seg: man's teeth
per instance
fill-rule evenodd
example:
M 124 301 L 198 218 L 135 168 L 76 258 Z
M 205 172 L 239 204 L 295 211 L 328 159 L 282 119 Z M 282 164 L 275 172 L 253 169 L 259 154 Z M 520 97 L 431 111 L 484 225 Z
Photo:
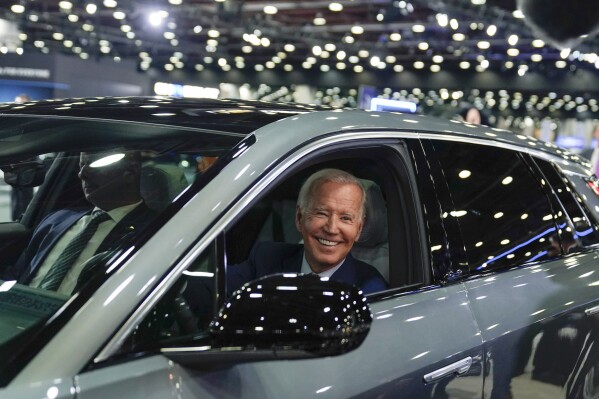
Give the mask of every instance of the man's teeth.
M 338 244 L 337 242 L 327 240 L 319 238 L 318 240 L 322 245 L 329 246 L 334 246 Z

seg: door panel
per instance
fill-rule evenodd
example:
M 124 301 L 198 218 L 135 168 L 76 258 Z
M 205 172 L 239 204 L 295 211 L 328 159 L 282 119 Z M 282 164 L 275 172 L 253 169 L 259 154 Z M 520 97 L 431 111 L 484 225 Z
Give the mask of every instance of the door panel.
M 365 342 L 355 351 L 340 356 L 306 360 L 284 360 L 241 364 L 220 370 L 208 372 L 185 369 L 159 356 L 130 362 L 84 373 L 78 379 L 79 398 L 90 399 L 121 396 L 146 398 L 171 397 L 192 398 L 203 397 L 226 398 L 262 398 L 351 397 L 381 397 L 408 398 L 425 397 L 480 398 L 483 384 L 481 340 L 480 333 L 472 318 L 463 284 L 413 293 L 371 304 L 374 320 Z M 462 377 L 452 374 L 426 385 L 423 376 L 468 357 L 473 359 L 472 365 Z
M 584 388 L 597 395 L 595 370 L 599 370 L 599 355 L 596 348 L 599 329 L 599 316 L 591 310 L 599 304 L 597 297 L 599 278 L 596 274 L 597 254 L 587 253 L 561 260 L 513 270 L 466 282 L 473 312 L 481 330 L 488 356 L 487 369 L 490 375 L 485 384 L 485 391 L 490 398 L 502 398 L 507 397 L 572 398 L 585 397 L 580 394 Z

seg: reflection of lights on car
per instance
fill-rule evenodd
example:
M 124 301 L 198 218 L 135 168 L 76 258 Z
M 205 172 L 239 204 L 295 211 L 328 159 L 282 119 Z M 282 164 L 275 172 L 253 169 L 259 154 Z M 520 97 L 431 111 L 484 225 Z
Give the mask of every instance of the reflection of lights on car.
M 111 165 L 121 160 L 125 157 L 125 153 L 119 153 L 115 154 L 112 154 L 101 158 L 95 161 L 90 164 L 90 167 L 95 168 L 103 167 Z

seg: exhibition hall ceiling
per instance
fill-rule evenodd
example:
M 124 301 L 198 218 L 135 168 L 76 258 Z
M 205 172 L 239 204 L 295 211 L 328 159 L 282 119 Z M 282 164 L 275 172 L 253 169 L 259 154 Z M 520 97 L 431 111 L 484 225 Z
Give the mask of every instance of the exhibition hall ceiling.
M 154 68 L 169 71 L 214 69 L 252 71 L 269 70 L 283 71 L 311 70 L 318 73 L 332 70 L 401 72 L 405 70 L 429 72 L 450 71 L 494 71 L 522 76 L 531 71 L 550 73 L 572 73 L 579 69 L 596 70 L 599 66 L 597 54 L 593 52 L 599 42 L 592 36 L 572 49 L 558 49 L 531 31 L 513 0 L 339 0 L 335 2 L 320 0 L 287 1 L 231 0 L 5 0 L 0 6 L 0 17 L 18 28 L 0 37 L 0 51 L 24 53 L 65 53 L 86 59 L 111 58 L 117 61 L 134 60 L 142 71 Z

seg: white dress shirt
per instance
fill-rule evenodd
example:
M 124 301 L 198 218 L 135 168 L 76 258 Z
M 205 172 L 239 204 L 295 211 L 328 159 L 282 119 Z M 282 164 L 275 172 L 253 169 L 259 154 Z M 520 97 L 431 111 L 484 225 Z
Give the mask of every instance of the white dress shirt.
M 344 259 L 337 265 L 320 273 L 315 273 L 311 268 L 307 261 L 305 255 L 305 251 L 304 253 L 302 262 L 301 273 L 304 274 L 309 274 L 313 273 L 318 275 L 318 276 L 322 278 L 323 277 L 330 278 L 339 268 L 343 263 L 345 259 Z
M 96 231 L 78 258 L 70 268 L 57 291 L 59 293 L 70 295 L 77 283 L 77 280 L 85 264 L 95 253 L 103 241 L 114 227 L 128 214 L 143 201 L 139 202 L 111 210 L 107 212 L 111 219 L 99 224 Z M 33 287 L 38 287 L 55 262 L 73 238 L 79 234 L 89 222 L 92 216 L 91 212 L 82 217 L 61 236 L 53 247 L 49 252 L 30 284 Z M 96 207 L 92 212 L 100 209 Z

